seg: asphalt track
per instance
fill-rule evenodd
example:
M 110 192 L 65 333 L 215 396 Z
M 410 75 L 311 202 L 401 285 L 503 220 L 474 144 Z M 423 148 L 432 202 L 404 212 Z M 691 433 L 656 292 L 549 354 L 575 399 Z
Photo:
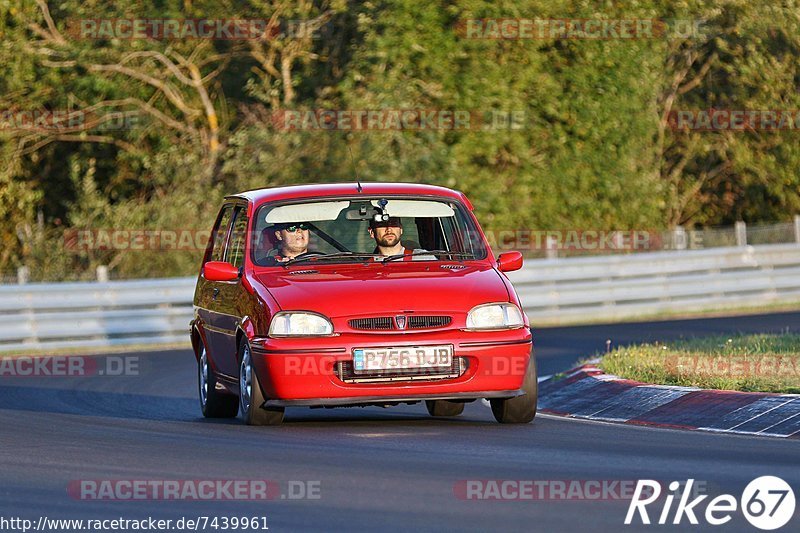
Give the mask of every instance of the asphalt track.
M 289 409 L 283 427 L 251 428 L 234 421 L 207 421 L 200 417 L 195 390 L 195 365 L 189 350 L 130 354 L 138 358 L 139 376 L 66 378 L 0 378 L 0 517 L 115 519 L 264 516 L 270 531 L 390 530 L 395 531 L 657 531 L 686 529 L 687 519 L 679 526 L 623 526 L 629 501 L 501 501 L 458 498 L 456 489 L 468 480 L 698 480 L 713 494 L 729 493 L 738 498 L 749 481 L 762 475 L 776 475 L 789 482 L 800 500 L 800 441 L 616 425 L 539 416 L 532 425 L 504 426 L 494 423 L 489 409 L 479 403 L 469 404 L 461 417 L 449 420 L 429 418 L 423 406 L 331 410 Z M 607 338 L 615 344 L 719 333 L 800 330 L 800 312 L 769 315 L 543 329 L 534 330 L 541 375 L 565 370 L 579 358 L 604 349 Z M 319 482 L 319 499 L 276 499 L 268 501 L 85 501 L 67 492 L 70 481 L 87 479 L 138 480 L 267 479 L 278 483 L 284 496 L 289 496 L 289 481 Z M 692 526 L 692 530 L 756 531 L 738 511 L 726 526 Z M 800 508 L 782 531 L 799 530 Z M 662 510 L 660 505 L 649 514 L 655 521 Z

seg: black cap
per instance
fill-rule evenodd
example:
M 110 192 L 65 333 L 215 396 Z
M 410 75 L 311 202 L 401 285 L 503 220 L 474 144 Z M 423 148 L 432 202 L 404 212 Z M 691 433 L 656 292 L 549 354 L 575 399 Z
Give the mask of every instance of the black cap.
M 386 220 L 382 220 L 378 221 L 374 219 L 370 219 L 370 228 L 385 227 L 402 227 L 401 219 L 398 217 L 390 217 Z

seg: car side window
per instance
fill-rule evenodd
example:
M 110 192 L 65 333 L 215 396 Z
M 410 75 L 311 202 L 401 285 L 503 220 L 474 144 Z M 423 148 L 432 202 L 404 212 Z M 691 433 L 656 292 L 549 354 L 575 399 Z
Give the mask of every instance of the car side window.
M 243 266 L 244 258 L 244 252 L 248 220 L 245 207 L 237 207 L 236 210 L 231 237 L 226 256 L 228 262 L 239 269 Z
M 225 243 L 233 211 L 233 205 L 229 205 L 224 207 L 219 217 L 216 225 L 212 234 L 213 238 L 213 246 L 211 256 L 209 260 L 214 261 L 222 261 L 224 257 Z

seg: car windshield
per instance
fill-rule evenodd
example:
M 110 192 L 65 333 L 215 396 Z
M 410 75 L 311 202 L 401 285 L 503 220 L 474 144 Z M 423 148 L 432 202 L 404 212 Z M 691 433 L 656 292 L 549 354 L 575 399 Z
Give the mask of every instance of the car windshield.
M 251 245 L 252 261 L 259 266 L 285 266 L 301 262 L 332 263 L 379 261 L 394 262 L 484 259 L 488 254 L 481 234 L 466 210 L 460 203 L 447 199 L 425 199 L 389 196 L 385 197 L 359 197 L 354 199 L 312 200 L 279 204 L 267 204 L 258 209 L 253 226 Z M 299 246 L 290 255 L 281 246 L 296 236 L 299 240 Z M 308 231 L 307 239 L 302 235 Z

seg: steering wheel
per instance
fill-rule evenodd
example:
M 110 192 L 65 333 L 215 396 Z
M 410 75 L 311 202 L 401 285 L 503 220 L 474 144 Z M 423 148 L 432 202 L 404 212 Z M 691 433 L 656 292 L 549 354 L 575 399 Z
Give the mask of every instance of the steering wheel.
M 308 251 L 294 257 L 294 259 L 302 258 L 306 257 L 310 257 L 326 255 L 325 253 L 317 251 Z

